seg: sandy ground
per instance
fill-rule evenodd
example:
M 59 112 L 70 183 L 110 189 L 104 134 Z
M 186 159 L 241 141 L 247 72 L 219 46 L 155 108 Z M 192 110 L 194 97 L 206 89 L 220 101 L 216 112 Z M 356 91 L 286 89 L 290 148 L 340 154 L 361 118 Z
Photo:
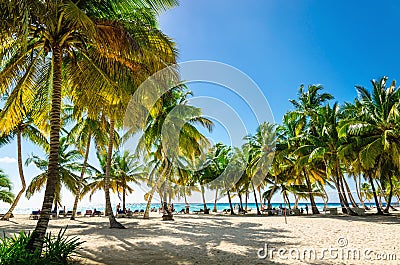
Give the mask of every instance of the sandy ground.
M 192 214 L 174 216 L 175 221 L 161 221 L 161 216 L 157 213 L 152 213 L 150 220 L 144 220 L 139 217 L 117 219 L 128 228 L 122 230 L 108 229 L 108 219 L 104 217 L 81 217 L 74 221 L 64 218 L 50 220 L 49 231 L 55 233 L 68 225 L 67 235 L 77 236 L 84 241 L 80 262 L 84 264 L 232 264 L 394 264 L 400 264 L 400 216 L 396 213 L 389 216 L 378 216 L 372 215 L 353 217 L 341 215 L 333 216 L 326 215 L 314 216 L 289 216 L 286 224 L 283 216 L 241 216 Z M 28 215 L 18 215 L 9 222 L 0 222 L 0 233 L 17 233 L 21 230 L 31 230 L 35 227 L 36 221 L 28 219 Z

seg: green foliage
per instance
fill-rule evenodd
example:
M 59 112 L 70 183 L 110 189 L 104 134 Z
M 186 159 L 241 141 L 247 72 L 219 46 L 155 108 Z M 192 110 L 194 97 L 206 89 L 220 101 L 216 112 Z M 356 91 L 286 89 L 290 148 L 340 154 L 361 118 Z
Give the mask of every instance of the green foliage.
M 0 239 L 0 264 L 9 265 L 22 265 L 26 264 L 33 265 L 46 265 L 73 264 L 73 257 L 77 256 L 77 252 L 84 241 L 80 241 L 78 237 L 69 237 L 65 236 L 66 229 L 61 229 L 56 237 L 52 236 L 51 233 L 45 235 L 42 253 L 36 250 L 34 253 L 30 252 L 25 248 L 31 235 L 30 232 L 26 232 L 22 231 L 18 234 L 11 236 L 4 235 L 4 237 Z

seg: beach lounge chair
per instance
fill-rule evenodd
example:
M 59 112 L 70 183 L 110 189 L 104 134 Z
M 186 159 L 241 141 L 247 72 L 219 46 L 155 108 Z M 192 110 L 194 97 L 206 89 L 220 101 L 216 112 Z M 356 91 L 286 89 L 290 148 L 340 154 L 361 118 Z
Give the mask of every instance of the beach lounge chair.
M 144 214 L 144 210 L 142 208 L 139 212 L 140 216 L 142 214 Z
M 30 214 L 29 219 L 38 220 L 40 215 L 40 212 L 38 211 L 32 211 L 31 216 Z
M 134 210 L 133 214 L 139 214 L 139 210 Z
M 66 212 L 65 217 L 70 216 L 72 216 L 72 211 L 67 211 L 67 214 Z
M 117 213 L 116 217 L 118 218 L 122 218 L 127 216 L 126 215 L 124 211 L 122 210 L 118 210 Z
M 104 213 L 99 211 L 94 211 L 93 216 L 99 216 L 104 215 Z
M 86 210 L 85 215 L 84 213 L 85 218 L 87 216 L 91 217 L 93 215 L 93 211 L 91 210 Z
M 65 213 L 64 210 L 59 210 L 59 216 L 61 216 L 65 217 Z
M 51 210 L 50 217 L 53 218 L 57 218 L 57 212 L 58 211 L 54 210 L 52 212 Z

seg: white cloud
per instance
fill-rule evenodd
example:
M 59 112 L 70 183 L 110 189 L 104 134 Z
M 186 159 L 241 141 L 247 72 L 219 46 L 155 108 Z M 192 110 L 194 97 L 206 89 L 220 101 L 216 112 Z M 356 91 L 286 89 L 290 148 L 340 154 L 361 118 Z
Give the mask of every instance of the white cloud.
M 0 159 L 0 163 L 6 163 L 8 164 L 17 162 L 18 161 L 14 158 L 12 158 L 7 156 L 5 157 L 1 157 Z

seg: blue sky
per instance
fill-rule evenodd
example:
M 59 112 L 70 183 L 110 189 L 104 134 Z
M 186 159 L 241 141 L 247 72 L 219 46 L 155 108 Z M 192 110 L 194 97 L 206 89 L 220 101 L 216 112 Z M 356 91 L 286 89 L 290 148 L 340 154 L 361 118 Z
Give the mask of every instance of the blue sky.
M 400 76 L 398 64 L 400 57 L 399 41 L 400 33 L 398 18 L 400 11 L 400 1 L 319 1 L 315 0 L 289 1 L 243 1 L 213 0 L 191 1 L 181 1 L 180 6 L 168 11 L 160 16 L 160 28 L 177 42 L 180 55 L 179 62 L 191 60 L 212 60 L 228 64 L 242 71 L 255 81 L 268 100 L 276 121 L 279 123 L 284 113 L 292 107 L 287 99 L 294 99 L 300 84 L 320 84 L 340 102 L 352 101 L 356 95 L 354 85 L 370 86 L 369 80 L 386 75 L 393 80 Z M 238 98 L 231 96 L 222 88 L 207 84 L 190 85 L 196 96 L 206 96 L 218 99 L 233 107 L 246 122 L 246 107 L 240 105 Z M 15 144 L 11 144 L 0 149 L 0 167 L 8 173 L 15 184 L 15 190 L 19 189 L 19 179 L 17 173 Z M 218 126 L 211 136 L 215 142 L 220 140 L 229 141 L 229 135 L 223 132 L 222 126 Z M 41 205 L 43 194 L 33 196 L 32 201 L 22 200 L 20 205 L 32 207 Z M 143 201 L 143 192 L 137 187 L 135 195 L 129 196 L 128 201 Z M 24 142 L 24 159 L 33 152 L 38 152 L 31 144 Z M 38 172 L 33 166 L 26 168 L 27 183 Z M 66 192 L 64 196 L 67 205 L 72 203 L 72 196 Z M 250 132 L 255 129 L 255 122 L 249 118 L 248 123 Z M 99 194 L 94 200 L 103 201 L 104 194 Z M 200 201 L 198 196 L 192 201 Z M 333 195 L 331 201 L 336 201 Z M 0 202 L 0 208 L 5 207 Z

